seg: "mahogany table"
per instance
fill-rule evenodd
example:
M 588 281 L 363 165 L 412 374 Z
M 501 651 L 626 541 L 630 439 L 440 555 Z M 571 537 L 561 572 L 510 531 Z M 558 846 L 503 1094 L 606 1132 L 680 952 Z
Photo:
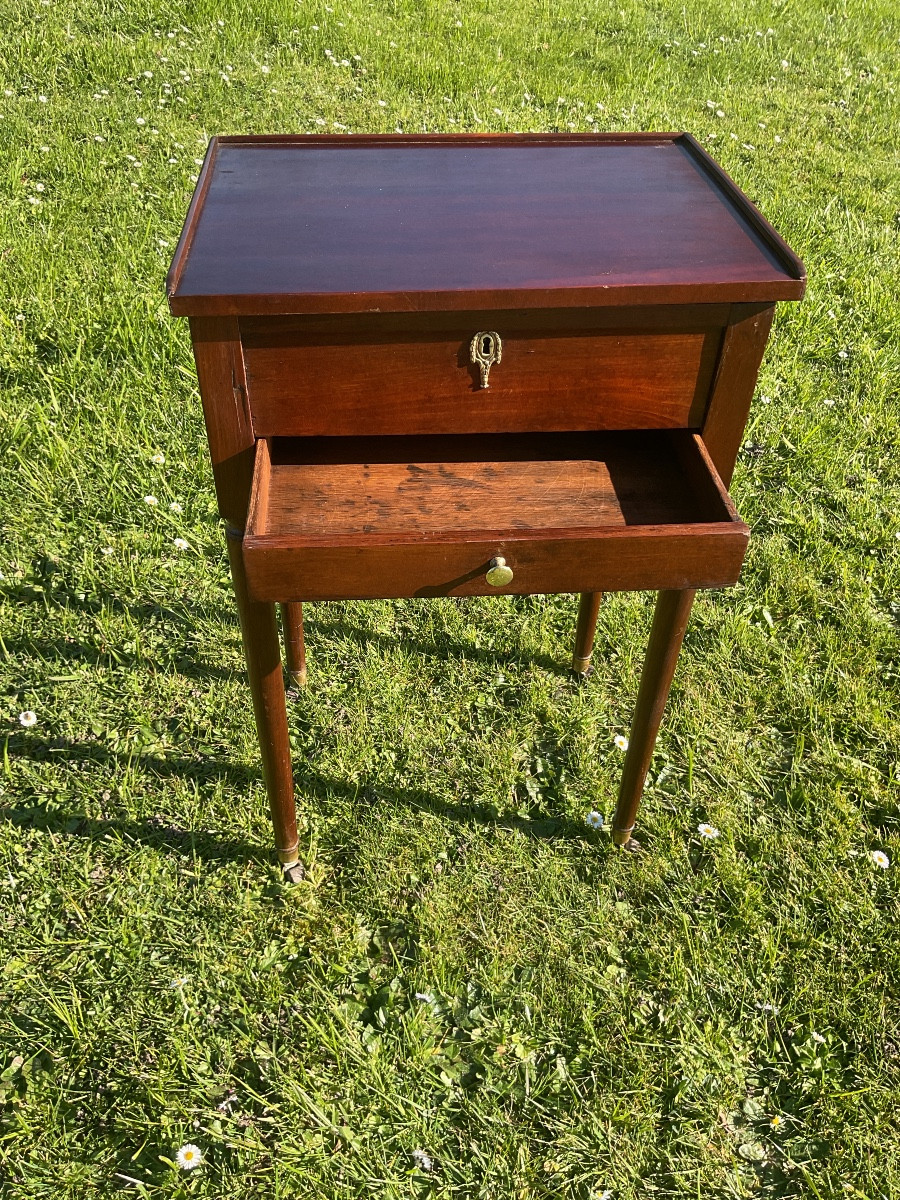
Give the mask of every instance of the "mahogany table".
M 727 493 L 776 301 L 803 296 L 804 266 L 733 182 L 688 134 L 226 137 L 212 139 L 167 281 L 171 313 L 189 318 L 219 505 L 226 533 L 278 855 L 290 879 L 300 875 L 292 773 L 275 603 L 281 603 L 288 672 L 299 684 L 306 680 L 301 603 L 307 599 L 581 592 L 572 668 L 587 673 L 602 591 L 649 588 L 659 592 L 612 829 L 616 844 L 628 844 L 695 590 L 735 583 L 749 536 Z

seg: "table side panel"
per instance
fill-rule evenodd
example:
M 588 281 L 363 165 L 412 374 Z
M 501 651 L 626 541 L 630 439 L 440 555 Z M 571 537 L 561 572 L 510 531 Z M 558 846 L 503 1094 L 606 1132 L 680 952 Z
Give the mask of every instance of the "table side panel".
M 226 317 L 192 317 L 189 323 L 220 515 L 233 527 L 243 530 L 249 501 L 254 460 L 254 434 L 252 429 L 237 320 Z

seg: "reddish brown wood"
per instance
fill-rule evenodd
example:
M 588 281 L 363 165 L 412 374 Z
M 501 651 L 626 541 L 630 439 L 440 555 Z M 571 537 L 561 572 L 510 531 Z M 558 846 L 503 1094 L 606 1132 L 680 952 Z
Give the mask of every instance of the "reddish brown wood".
M 492 559 L 503 556 L 514 572 L 505 592 L 581 591 L 574 665 L 589 661 L 601 589 L 660 589 L 615 820 L 616 841 L 629 837 L 695 589 L 736 580 L 749 535 L 726 495 L 776 300 L 803 295 L 804 265 L 692 137 L 678 134 L 540 135 L 223 138 L 212 141 L 167 281 L 171 312 L 189 316 L 220 509 L 230 526 L 229 547 L 273 821 L 282 860 L 297 854 L 289 746 L 274 604 L 281 601 L 289 673 L 305 674 L 301 601 L 305 599 L 489 594 L 485 576 Z M 486 391 L 468 360 L 469 340 L 480 329 L 499 332 L 505 351 Z
M 206 165 L 197 189 L 203 192 L 169 275 L 170 307 L 178 315 L 445 310 L 765 301 L 800 297 L 805 285 L 803 266 L 697 144 L 681 135 L 540 135 L 490 137 L 221 138 Z
M 508 538 L 462 544 L 455 540 L 402 545 L 332 545 L 298 546 L 294 540 L 248 537 L 243 548 L 251 594 L 258 599 L 297 600 L 423 597 L 444 595 L 531 594 L 586 591 L 651 590 L 661 582 L 672 588 L 721 587 L 736 583 L 746 551 L 748 527 L 723 523 L 607 530 L 590 538 L 566 537 L 559 531 L 547 531 L 546 537 Z M 504 557 L 514 572 L 513 582 L 500 589 L 491 587 L 484 578 L 493 557 Z
M 299 536 L 306 541 L 323 540 L 333 544 L 355 537 L 371 544 L 381 539 L 417 541 L 450 533 L 470 537 L 479 530 L 515 534 L 544 529 L 592 530 L 597 527 L 687 523 L 728 517 L 726 495 L 691 434 L 675 430 L 671 433 L 611 433 L 377 438 L 277 439 L 260 442 L 258 456 L 261 464 L 260 483 L 266 482 L 266 504 L 260 504 L 256 490 L 249 529 L 254 535 Z
M 591 669 L 591 659 L 600 605 L 602 598 L 602 592 L 581 592 L 572 665 L 573 671 L 581 675 L 587 675 Z
M 475 595 L 495 592 L 485 577 L 491 558 L 505 557 L 515 576 L 502 590 L 511 594 L 614 590 L 630 588 L 720 586 L 736 580 L 749 538 L 696 435 L 679 432 L 433 438 L 287 439 L 260 443 L 251 518 L 243 546 L 250 592 L 259 600 L 336 599 L 450 594 Z M 474 455 L 492 451 L 497 456 L 482 463 Z
M 241 547 L 241 531 L 228 528 L 227 543 L 234 587 L 240 618 L 244 649 L 260 747 L 264 775 L 279 859 L 286 869 L 296 865 L 298 858 L 298 841 L 290 749 L 280 651 L 274 605 L 253 600 L 248 592 Z
M 284 635 L 287 671 L 293 682 L 298 686 L 305 686 L 307 679 L 307 672 L 302 607 L 301 603 L 286 603 L 281 605 L 282 622 Z
M 725 335 L 702 430 L 703 440 L 720 477 L 727 488 L 730 484 L 774 313 L 774 306 L 734 305 Z
M 592 320 L 591 310 L 566 310 L 536 314 L 510 312 L 457 314 L 438 323 L 432 314 L 407 315 L 400 330 L 397 317 L 335 317 L 327 324 L 320 318 L 254 318 L 240 322 L 255 435 L 347 435 L 361 430 L 380 435 L 552 430 L 700 428 L 728 308 L 695 306 L 686 313 L 669 309 L 670 324 L 664 324 L 657 310 L 631 310 L 617 327 Z M 470 361 L 472 335 L 484 330 L 496 331 L 502 339 L 502 361 L 491 369 L 488 389 L 481 389 L 479 368 Z
M 244 529 L 254 461 L 254 438 L 247 399 L 241 347 L 236 319 L 220 317 L 193 317 L 190 323 L 191 334 L 217 495 L 220 515 L 235 528 Z
M 721 190 L 726 199 L 747 223 L 769 250 L 775 260 L 783 264 L 788 272 L 795 278 L 805 282 L 805 266 L 781 236 L 718 163 L 707 153 L 699 142 L 689 133 L 681 133 L 680 144 L 696 161 L 698 166 Z
M 659 592 L 645 659 L 613 823 L 613 840 L 620 845 L 626 845 L 630 841 L 646 777 L 694 597 L 694 590 Z

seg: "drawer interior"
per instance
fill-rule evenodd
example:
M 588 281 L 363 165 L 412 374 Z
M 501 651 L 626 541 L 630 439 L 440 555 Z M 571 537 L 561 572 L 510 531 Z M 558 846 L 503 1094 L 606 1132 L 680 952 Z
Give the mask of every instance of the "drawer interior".
M 514 594 L 723 586 L 737 580 L 750 531 L 738 518 L 698 435 L 686 430 L 585 433 L 259 439 L 257 443 L 251 506 L 242 548 L 249 593 L 260 601 L 490 594 L 498 589 L 487 574 L 500 556 L 512 573 L 501 591 Z
M 413 437 L 276 438 L 259 442 L 249 535 L 289 539 L 308 545 L 389 542 L 428 542 L 486 537 L 567 536 L 592 532 L 717 523 L 733 526 L 737 517 L 697 435 L 682 430 L 672 431 Z

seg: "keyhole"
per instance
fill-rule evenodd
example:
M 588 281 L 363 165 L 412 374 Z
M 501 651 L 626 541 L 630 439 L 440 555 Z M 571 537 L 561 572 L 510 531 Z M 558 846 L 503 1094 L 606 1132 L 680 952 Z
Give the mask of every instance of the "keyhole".
M 483 337 L 482 346 L 482 352 L 485 357 L 489 356 L 492 351 L 492 340 L 489 336 Z

